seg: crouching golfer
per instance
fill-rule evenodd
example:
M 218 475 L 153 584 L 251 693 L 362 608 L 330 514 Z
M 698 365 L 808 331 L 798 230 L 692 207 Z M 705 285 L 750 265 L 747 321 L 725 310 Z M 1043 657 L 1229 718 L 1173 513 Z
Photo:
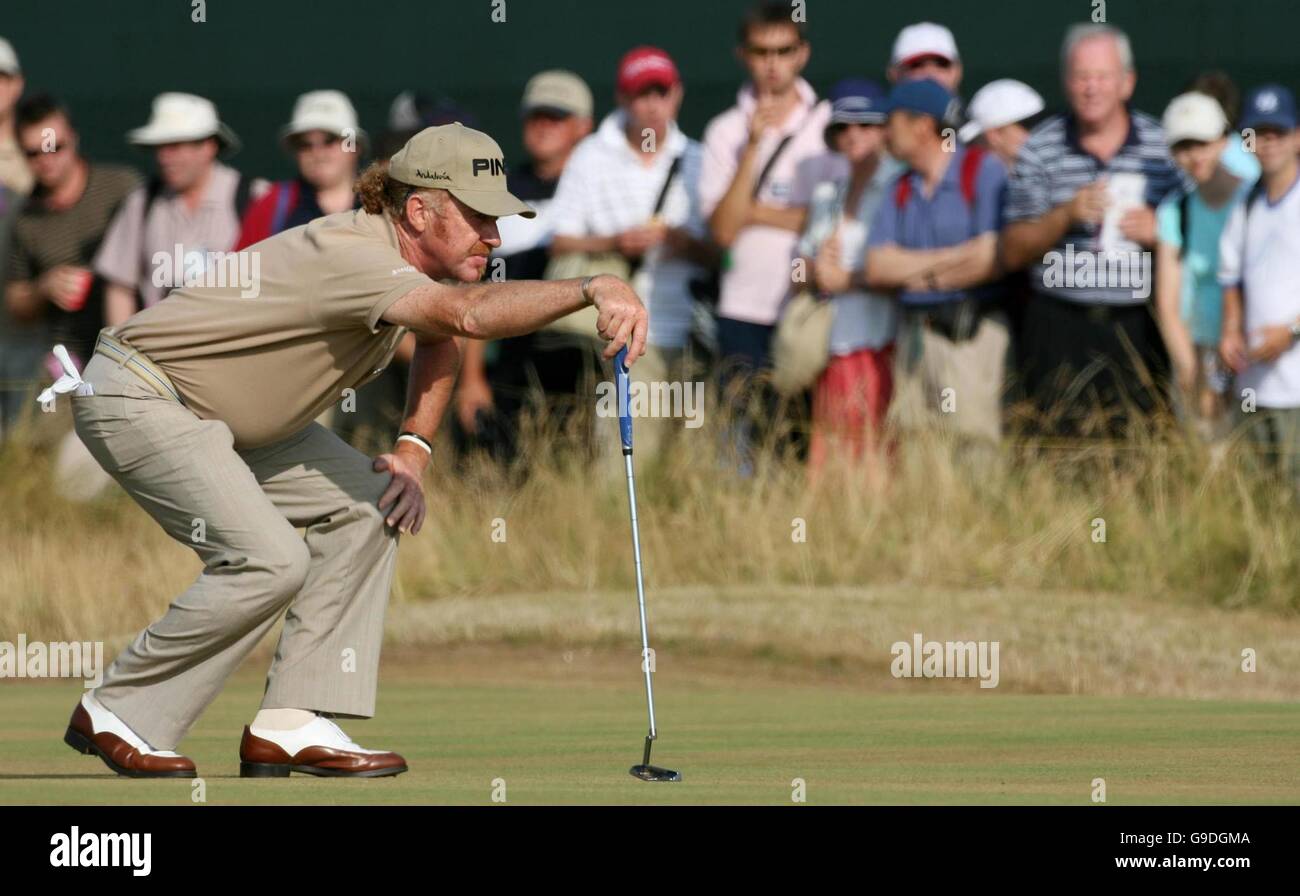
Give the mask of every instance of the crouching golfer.
M 400 755 L 358 746 L 331 719 L 373 716 L 383 624 L 400 532 L 418 533 L 427 511 L 420 481 L 459 366 L 458 336 L 488 339 L 524 334 L 593 303 L 609 358 L 626 343 L 629 361 L 643 353 L 648 314 L 634 292 L 618 278 L 479 284 L 491 249 L 500 245 L 497 217 L 535 212 L 508 192 L 501 149 L 489 136 L 457 124 L 423 130 L 393 157 L 386 171 L 374 166 L 360 180 L 363 210 L 330 215 L 253 245 L 261 270 L 255 290 L 239 284 L 182 288 L 118 326 L 104 330 L 73 399 L 76 431 L 99 463 L 170 536 L 195 550 L 205 566 L 195 582 L 113 662 L 99 688 L 85 694 L 73 714 L 64 741 L 81 752 L 97 754 L 116 773 L 136 777 L 193 777 L 195 765 L 174 749 L 232 672 L 288 608 L 259 713 L 244 730 L 240 750 L 241 776 L 286 776 L 292 771 L 331 776 L 366 777 L 398 774 L 408 768 Z M 391 451 L 371 460 L 312 420 L 384 368 L 407 329 L 417 338 L 402 432 Z

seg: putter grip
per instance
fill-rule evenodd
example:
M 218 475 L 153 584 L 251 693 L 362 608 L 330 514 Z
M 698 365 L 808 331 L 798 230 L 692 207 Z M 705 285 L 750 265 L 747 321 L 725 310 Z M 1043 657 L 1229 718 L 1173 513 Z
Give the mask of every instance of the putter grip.
M 627 346 L 619 350 L 615 358 L 616 396 L 618 404 L 619 423 L 621 440 L 624 453 L 630 453 L 633 447 L 632 426 L 629 404 L 630 397 L 629 386 L 629 376 L 626 362 Z

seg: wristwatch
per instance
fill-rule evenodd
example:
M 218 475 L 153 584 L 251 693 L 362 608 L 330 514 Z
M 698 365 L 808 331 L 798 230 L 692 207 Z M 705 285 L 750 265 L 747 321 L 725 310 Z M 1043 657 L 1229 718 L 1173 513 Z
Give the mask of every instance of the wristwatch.
M 594 304 L 594 298 L 590 292 L 590 285 L 597 275 L 591 275 L 584 278 L 581 284 L 581 293 L 588 304 Z
M 1293 342 L 1300 341 L 1300 319 L 1292 322 L 1289 327 L 1289 332 Z

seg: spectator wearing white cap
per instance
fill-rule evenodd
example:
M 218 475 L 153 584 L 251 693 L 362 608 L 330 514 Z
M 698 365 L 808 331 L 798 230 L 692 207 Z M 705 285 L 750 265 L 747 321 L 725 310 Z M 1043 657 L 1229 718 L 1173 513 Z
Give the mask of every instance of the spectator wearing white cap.
M 890 81 L 896 83 L 904 81 L 925 78 L 936 80 L 953 94 L 959 93 L 963 70 L 955 39 L 949 28 L 929 21 L 907 25 L 898 34 L 893 45 L 888 73 Z
M 1014 79 L 1000 79 L 989 83 L 975 93 L 966 110 L 968 121 L 959 131 L 960 140 L 969 144 L 981 138 L 988 149 L 997 155 L 1010 170 L 1021 147 L 1027 139 L 1034 120 L 1045 107 L 1043 98 L 1028 85 Z
M 1169 196 L 1157 209 L 1157 258 L 1156 293 L 1157 317 L 1174 372 L 1174 408 L 1204 437 L 1215 437 L 1225 417 L 1227 374 L 1217 355 L 1222 319 L 1223 294 L 1218 279 L 1220 238 L 1233 207 L 1245 198 L 1256 181 L 1236 175 L 1225 164 L 1227 117 L 1217 101 L 1204 93 L 1188 92 L 1174 99 L 1163 114 L 1162 127 L 1175 162 L 1192 179 L 1194 187 Z
M 21 197 L 27 195 L 33 184 L 33 179 L 16 139 L 14 120 L 15 107 L 24 90 L 24 79 L 16 52 L 8 41 L 0 36 L 0 185 Z
M 162 253 L 171 259 L 179 250 L 186 275 L 195 270 L 190 261 L 207 257 L 206 253 L 230 251 L 239 237 L 241 216 L 254 186 L 233 169 L 218 161 L 218 156 L 233 154 L 241 145 L 233 131 L 219 119 L 216 108 L 209 100 L 195 95 L 169 92 L 156 96 L 148 123 L 127 133 L 130 144 L 153 149 L 159 172 L 127 199 L 113 221 L 93 264 L 96 274 L 108 281 L 105 318 L 109 326 L 116 326 L 140 308 L 156 304 L 175 284 L 155 275 L 155 254 Z
M 353 105 L 344 93 L 334 90 L 316 90 L 301 95 L 295 103 L 291 121 L 281 129 L 281 146 L 294 158 L 298 171 L 298 178 L 273 183 L 265 193 L 249 205 L 241 220 L 241 232 L 235 248 L 241 249 L 286 229 L 304 224 L 321 216 L 359 207 L 359 199 L 354 189 L 360 158 L 368 150 L 368 135 L 359 127 Z

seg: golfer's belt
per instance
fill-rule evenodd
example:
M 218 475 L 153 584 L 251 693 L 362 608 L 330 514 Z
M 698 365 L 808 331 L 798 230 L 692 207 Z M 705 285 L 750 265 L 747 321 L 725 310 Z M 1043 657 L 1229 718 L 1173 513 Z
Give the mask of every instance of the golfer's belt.
M 136 349 L 110 336 L 101 330 L 94 351 L 111 359 L 119 365 L 128 369 L 147 385 L 161 396 L 183 404 L 179 394 L 165 373 L 154 363 Z

